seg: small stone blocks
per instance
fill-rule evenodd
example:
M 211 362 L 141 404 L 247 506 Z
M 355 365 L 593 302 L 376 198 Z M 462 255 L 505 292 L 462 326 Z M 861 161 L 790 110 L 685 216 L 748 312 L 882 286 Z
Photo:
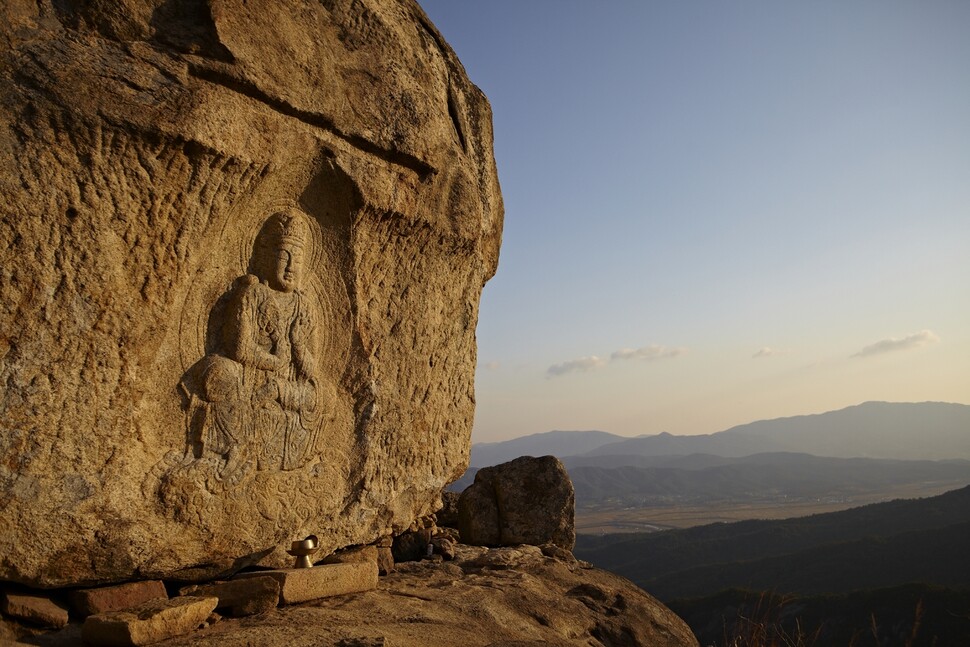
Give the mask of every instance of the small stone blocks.
M 60 628 L 68 625 L 68 610 L 46 597 L 37 595 L 6 593 L 2 599 L 2 611 L 7 615 L 39 626 L 55 628 Z
M 221 611 L 228 611 L 228 615 L 236 617 L 253 615 L 265 612 L 277 607 L 280 599 L 280 584 L 274 577 L 262 576 L 185 587 L 179 591 L 181 595 L 204 596 L 213 596 L 219 599 L 217 608 Z
M 181 596 L 171 599 L 155 599 L 125 610 L 107 612 L 89 616 L 81 629 L 84 642 L 111 647 L 125 647 L 135 645 L 146 645 L 194 631 L 203 624 L 218 604 L 218 597 Z
M 378 570 L 375 562 L 326 564 L 304 569 L 284 569 L 252 572 L 238 575 L 234 579 L 268 576 L 273 577 L 280 585 L 280 604 L 289 604 L 322 598 L 371 590 L 377 587 L 378 579 Z
M 133 582 L 112 586 L 89 589 L 83 589 L 72 592 L 70 596 L 71 605 L 82 619 L 90 615 L 125 609 L 136 606 L 154 599 L 167 599 L 168 595 L 163 583 L 158 580 Z

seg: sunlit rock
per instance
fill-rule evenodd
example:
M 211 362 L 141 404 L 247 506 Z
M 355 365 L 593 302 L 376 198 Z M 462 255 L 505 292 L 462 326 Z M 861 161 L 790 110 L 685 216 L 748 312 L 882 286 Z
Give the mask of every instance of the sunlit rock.
M 481 288 L 496 268 L 503 208 L 494 165 L 489 105 L 415 2 L 184 1 L 64 2 L 12 0 L 0 7 L 0 187 L 4 208 L 0 224 L 0 378 L 5 386 L 0 406 L 0 578 L 45 587 L 152 577 L 203 579 L 257 562 L 282 568 L 292 562 L 282 548 L 311 533 L 319 537 L 321 554 L 393 534 L 436 508 L 442 487 L 465 471 L 474 406 L 475 331 Z

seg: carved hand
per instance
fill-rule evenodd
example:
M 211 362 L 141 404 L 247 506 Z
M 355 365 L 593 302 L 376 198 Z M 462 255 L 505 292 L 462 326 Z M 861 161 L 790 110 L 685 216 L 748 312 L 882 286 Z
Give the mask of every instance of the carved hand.
M 309 339 L 313 328 L 313 324 L 306 312 L 300 312 L 295 321 L 292 328 L 292 339 L 294 345 L 304 345 Z
M 258 403 L 270 401 L 277 401 L 280 397 L 280 389 L 276 379 L 274 378 L 268 381 L 259 388 L 255 394 L 254 400 Z

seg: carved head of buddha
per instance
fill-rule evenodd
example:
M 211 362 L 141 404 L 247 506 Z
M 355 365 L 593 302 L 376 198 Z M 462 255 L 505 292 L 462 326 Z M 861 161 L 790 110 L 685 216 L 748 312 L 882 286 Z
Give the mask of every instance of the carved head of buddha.
M 310 227 L 307 216 L 297 209 L 291 209 L 273 214 L 266 222 L 260 233 L 260 238 L 257 245 L 261 259 L 258 275 L 275 290 L 288 293 L 299 289 L 302 285 L 305 257 L 311 241 Z

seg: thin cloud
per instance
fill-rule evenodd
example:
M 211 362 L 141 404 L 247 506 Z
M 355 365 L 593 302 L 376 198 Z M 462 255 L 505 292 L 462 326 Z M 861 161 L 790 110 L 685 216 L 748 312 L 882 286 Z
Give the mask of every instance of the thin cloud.
M 636 359 L 648 361 L 653 361 L 661 359 L 672 358 L 682 355 L 687 352 L 687 349 L 678 347 L 673 348 L 655 344 L 636 349 L 625 348 L 616 351 L 611 354 L 611 360 L 631 360 Z
M 501 363 L 498 361 L 491 361 L 484 364 L 484 368 L 491 371 L 497 370 L 501 367 Z
M 868 357 L 894 351 L 908 350 L 917 348 L 940 341 L 940 339 L 936 334 L 929 330 L 924 330 L 901 338 L 887 338 L 866 346 L 851 357 Z
M 763 347 L 755 352 L 752 356 L 753 359 L 772 357 L 787 355 L 788 351 L 781 350 L 768 347 Z
M 586 372 L 602 366 L 607 362 L 601 358 L 595 355 L 580 358 L 552 365 L 547 370 L 547 377 L 554 377 L 563 375 L 574 372 Z

